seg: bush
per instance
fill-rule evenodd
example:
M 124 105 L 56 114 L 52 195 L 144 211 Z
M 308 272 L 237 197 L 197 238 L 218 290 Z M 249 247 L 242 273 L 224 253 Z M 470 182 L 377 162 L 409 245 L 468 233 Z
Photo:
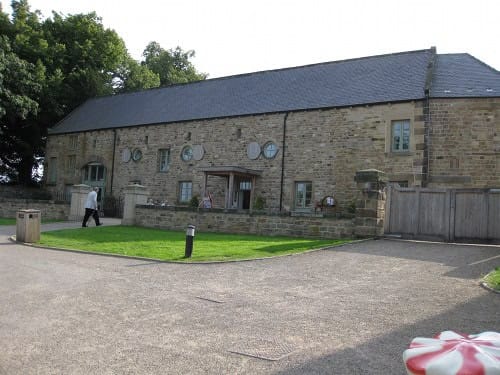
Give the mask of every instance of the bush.
M 194 208 L 198 208 L 200 201 L 198 196 L 193 196 L 190 201 L 189 204 L 190 207 Z
M 262 210 L 265 208 L 266 204 L 266 199 L 261 196 L 257 196 L 254 203 L 253 208 L 256 210 Z

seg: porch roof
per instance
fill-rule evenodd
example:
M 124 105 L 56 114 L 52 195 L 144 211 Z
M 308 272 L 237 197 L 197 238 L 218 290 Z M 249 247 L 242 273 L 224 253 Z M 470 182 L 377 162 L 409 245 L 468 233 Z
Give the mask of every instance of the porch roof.
M 200 170 L 208 175 L 228 176 L 229 174 L 244 176 L 258 176 L 262 175 L 262 170 L 255 170 L 237 166 L 215 166 L 213 167 L 209 167 L 201 168 Z

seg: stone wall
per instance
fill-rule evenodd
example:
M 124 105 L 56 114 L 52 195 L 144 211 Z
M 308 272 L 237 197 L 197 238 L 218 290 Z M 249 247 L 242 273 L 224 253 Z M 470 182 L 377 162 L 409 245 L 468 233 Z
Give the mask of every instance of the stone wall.
M 57 169 L 57 181 L 48 188 L 62 190 L 67 186 L 82 183 L 81 168 L 90 162 L 101 162 L 106 168 L 106 194 L 112 190 L 114 196 L 122 195 L 124 187 L 134 182 L 143 185 L 150 191 L 152 200 L 177 204 L 180 181 L 193 181 L 193 195 L 201 195 L 204 175 L 200 170 L 207 167 L 234 166 L 263 171 L 256 181 L 255 196 L 265 198 L 266 209 L 279 210 L 281 197 L 284 211 L 294 210 L 294 191 L 296 181 L 307 181 L 312 183 L 312 202 L 320 201 L 325 196 L 334 195 L 340 209 L 344 211 L 356 200 L 356 184 L 352 178 L 358 169 L 375 168 L 386 172 L 390 181 L 408 181 L 410 186 L 421 184 L 422 176 L 424 129 L 422 102 L 412 102 L 361 106 L 345 108 L 247 116 L 135 127 L 53 136 L 49 137 L 47 149 L 48 171 L 52 159 Z M 412 132 L 409 153 L 390 153 L 391 121 L 409 118 Z M 270 140 L 280 148 L 275 158 L 267 159 L 261 156 L 254 160 L 247 158 L 247 145 L 253 141 L 262 146 Z M 208 188 L 213 194 L 216 207 L 223 208 L 226 179 L 221 177 L 208 176 Z M 204 152 L 203 159 L 185 162 L 179 157 L 185 145 L 202 145 Z M 159 172 L 158 163 L 159 149 L 171 149 L 171 163 L 168 172 Z M 140 149 L 143 157 L 137 161 L 125 159 L 126 150 Z M 68 161 L 70 156 L 76 156 L 76 168 L 71 168 Z
M 430 102 L 431 120 L 429 150 L 429 187 L 500 188 L 500 98 L 491 98 L 489 99 L 435 99 Z
M 223 210 L 219 209 L 201 210 L 175 207 L 162 207 L 141 205 L 136 207 L 135 225 L 170 230 L 186 230 L 188 224 L 196 225 L 196 231 L 267 235 L 276 236 L 280 235 L 287 236 L 322 238 L 342 238 L 353 237 L 354 233 L 353 219 L 339 219 L 331 217 L 307 216 L 274 215 Z
M 0 184 L 0 198 L 17 199 L 23 199 L 46 200 L 53 200 L 55 199 L 51 193 L 51 192 L 43 188 L 35 187 L 28 187 L 17 185 L 4 184 Z
M 39 200 L 0 198 L 0 217 L 5 218 L 16 218 L 18 211 L 24 209 L 33 209 L 40 210 L 42 219 L 68 220 L 70 208 L 70 204 L 61 202 Z

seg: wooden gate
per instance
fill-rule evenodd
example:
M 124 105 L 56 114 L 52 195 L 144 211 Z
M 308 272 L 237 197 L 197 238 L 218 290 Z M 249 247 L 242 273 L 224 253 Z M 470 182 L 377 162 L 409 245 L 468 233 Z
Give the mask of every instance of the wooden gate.
M 405 238 L 447 241 L 464 241 L 468 240 L 491 241 L 500 241 L 500 189 L 440 189 L 418 188 L 401 188 L 389 185 L 386 204 L 385 233 L 391 235 L 400 235 Z

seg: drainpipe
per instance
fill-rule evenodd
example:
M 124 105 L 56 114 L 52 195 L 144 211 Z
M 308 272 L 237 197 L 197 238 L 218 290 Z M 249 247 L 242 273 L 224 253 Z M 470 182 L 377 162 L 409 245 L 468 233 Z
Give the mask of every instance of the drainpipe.
M 289 112 L 287 112 L 284 117 L 283 124 L 283 128 L 282 149 L 282 159 L 281 172 L 280 193 L 280 198 L 279 205 L 280 213 L 283 209 L 283 198 L 284 182 L 285 160 L 286 137 L 287 117 L 288 119 Z
M 110 186 L 110 195 L 112 196 L 113 191 L 113 187 L 114 169 L 115 161 L 116 141 L 117 137 L 116 130 L 117 129 L 113 129 L 113 142 L 112 161 L 111 171 Z
M 428 185 L 430 173 L 430 160 L 431 132 L 431 122 L 430 99 L 433 76 L 436 64 L 436 56 L 437 54 L 436 47 L 431 47 L 430 52 L 432 53 L 428 63 L 424 93 L 425 97 L 424 102 L 423 114 L 424 118 L 424 143 L 422 173 L 422 187 L 426 187 Z

